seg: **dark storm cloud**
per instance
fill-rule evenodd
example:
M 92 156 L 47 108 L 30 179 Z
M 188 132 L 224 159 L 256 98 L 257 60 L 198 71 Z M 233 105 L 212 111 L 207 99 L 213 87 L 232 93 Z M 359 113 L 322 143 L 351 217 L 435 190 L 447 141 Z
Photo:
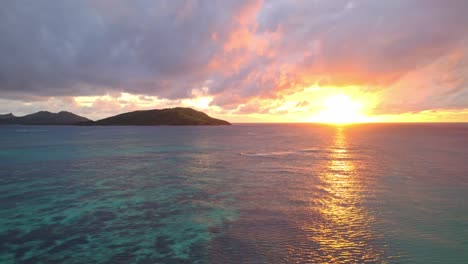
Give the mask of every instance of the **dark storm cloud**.
M 212 34 L 216 32 L 219 42 L 226 38 L 234 25 L 231 21 L 248 3 L 240 1 L 95 1 L 4 1 L 0 10 L 0 87 L 1 95 L 28 94 L 49 96 L 101 94 L 108 90 L 118 90 L 137 93 L 159 95 L 166 97 L 183 97 L 206 79 L 209 62 L 220 47 L 212 39 Z

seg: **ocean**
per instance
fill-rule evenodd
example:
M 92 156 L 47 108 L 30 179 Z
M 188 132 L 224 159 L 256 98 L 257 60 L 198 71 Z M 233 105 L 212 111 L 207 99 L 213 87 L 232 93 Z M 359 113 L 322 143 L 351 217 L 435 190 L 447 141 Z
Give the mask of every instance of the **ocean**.
M 86 127 L 64 126 L 0 126 L 0 263 L 318 263 L 468 263 L 468 124 L 374 124 L 339 126 L 308 124 L 236 124 L 232 126 L 202 127 Z

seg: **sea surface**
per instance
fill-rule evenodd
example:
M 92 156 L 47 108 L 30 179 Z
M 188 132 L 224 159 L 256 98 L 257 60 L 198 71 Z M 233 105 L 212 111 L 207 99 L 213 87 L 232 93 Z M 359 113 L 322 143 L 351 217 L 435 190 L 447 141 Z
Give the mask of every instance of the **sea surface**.
M 0 126 L 0 263 L 297 263 L 468 263 L 468 124 L 385 124 L 334 126 L 306 124 L 239 124 L 231 126 L 206 127 L 117 127 L 31 126 Z

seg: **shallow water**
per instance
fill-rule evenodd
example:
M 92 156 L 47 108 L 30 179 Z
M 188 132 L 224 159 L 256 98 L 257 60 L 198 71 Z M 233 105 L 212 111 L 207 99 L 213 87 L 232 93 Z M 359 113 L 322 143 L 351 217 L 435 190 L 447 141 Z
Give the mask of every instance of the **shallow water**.
M 339 263 L 466 263 L 468 256 L 468 124 L 414 124 L 360 125 L 339 127 L 301 124 L 297 125 L 240 125 L 217 127 L 98 127 L 0 126 L 0 263 Z

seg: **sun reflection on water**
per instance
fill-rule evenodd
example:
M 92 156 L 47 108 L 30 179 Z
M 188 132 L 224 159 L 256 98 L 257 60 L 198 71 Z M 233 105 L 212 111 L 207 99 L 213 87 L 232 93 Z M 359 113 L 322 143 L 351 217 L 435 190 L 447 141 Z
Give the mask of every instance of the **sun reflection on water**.
M 362 205 L 363 189 L 364 184 L 359 174 L 365 168 L 365 164 L 359 160 L 347 145 L 346 136 L 343 127 L 337 127 L 336 135 L 333 144 L 330 148 L 328 158 L 320 177 L 323 194 L 321 198 L 312 208 L 314 215 L 318 215 L 317 220 L 307 223 L 303 228 L 307 235 L 307 239 L 315 244 L 317 249 L 312 251 L 309 259 L 323 263 L 350 263 L 385 262 L 382 258 L 382 251 L 373 244 L 375 237 L 372 231 L 371 224 L 373 220 Z

